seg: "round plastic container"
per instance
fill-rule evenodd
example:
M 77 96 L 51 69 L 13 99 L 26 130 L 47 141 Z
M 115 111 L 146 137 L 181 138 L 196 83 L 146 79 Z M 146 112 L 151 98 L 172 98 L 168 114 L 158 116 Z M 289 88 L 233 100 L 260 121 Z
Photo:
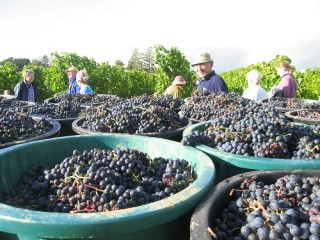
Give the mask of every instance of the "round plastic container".
M 12 101 L 16 100 L 16 96 L 14 95 L 10 95 L 2 94 L 4 95 L 0 95 L 0 98 L 4 101 Z
M 164 138 L 165 139 L 176 140 L 180 141 L 183 132 L 187 127 L 192 125 L 192 121 L 190 119 L 187 125 L 181 128 L 171 131 L 164 132 L 158 133 L 142 133 L 136 134 L 120 133 L 118 134 L 131 135 L 140 135 L 152 137 Z M 73 131 L 80 135 L 85 134 L 113 134 L 115 133 L 103 132 L 97 132 L 82 128 L 81 126 L 85 120 L 85 118 L 83 117 L 78 119 L 77 119 L 72 123 L 72 127 Z
M 66 136 L 77 135 L 77 134 L 72 128 L 72 123 L 79 118 L 67 118 L 65 119 L 55 119 L 60 123 L 61 127 L 61 131 L 59 136 Z
M 280 97 L 282 98 L 274 98 L 262 100 L 262 103 L 267 104 L 273 103 L 271 102 L 273 101 L 277 101 L 281 102 L 286 103 L 291 100 L 293 104 L 298 104 L 298 106 L 304 104 L 302 105 L 306 105 L 310 106 L 310 109 L 316 109 L 320 108 L 316 106 L 319 106 L 320 105 L 320 101 L 318 100 L 307 99 L 291 98 L 284 98 Z M 290 111 L 296 110 L 302 108 L 300 107 L 275 107 L 280 113 L 284 113 Z M 315 107 L 311 107 L 313 104 Z
M 278 170 L 274 171 L 255 171 L 243 173 L 229 178 L 221 182 L 213 187 L 199 203 L 193 213 L 190 224 L 190 240 L 210 240 L 214 239 L 212 238 L 208 231 L 208 227 L 212 226 L 214 220 L 228 204 L 230 201 L 230 195 L 231 190 L 238 187 L 244 179 L 254 177 L 252 176 L 257 176 L 257 181 L 261 181 L 267 184 L 273 183 L 279 178 L 289 174 L 289 175 L 293 174 L 302 177 L 316 177 L 320 175 L 320 170 L 310 170 L 306 171 L 298 170 Z
M 282 170 L 305 169 L 320 169 L 320 159 L 310 160 L 297 160 L 289 159 L 267 158 L 259 158 L 257 157 L 240 155 L 224 152 L 205 145 L 204 144 L 200 144 L 195 147 L 208 155 L 213 161 L 217 170 L 216 175 L 216 182 L 219 182 L 227 178 L 237 174 L 249 171 L 258 170 Z M 205 126 L 211 122 L 209 121 L 194 124 L 186 128 L 183 133 L 183 136 L 191 135 L 193 131 L 204 131 L 207 127 Z
M 294 122 L 305 124 L 313 124 L 317 125 L 320 124 L 320 119 L 314 118 L 306 118 L 298 116 L 298 112 L 300 111 L 313 112 L 319 114 L 320 114 L 320 109 L 311 110 L 309 109 L 298 109 L 300 110 L 295 110 L 286 112 L 284 115 L 289 119 Z
M 55 119 L 48 118 L 44 116 L 36 115 L 29 115 L 31 116 L 33 120 L 37 121 L 44 120 L 48 122 L 52 125 L 52 129 L 44 134 L 34 137 L 29 138 L 22 140 L 4 143 L 5 144 L 0 144 L 0 149 L 9 147 L 20 144 L 28 142 L 35 141 L 43 139 L 52 138 L 59 136 L 61 127 L 58 121 L 54 120 Z
M 81 151 L 96 148 L 110 149 L 121 148 L 131 148 L 147 153 L 150 158 L 161 157 L 176 159 L 181 157 L 194 165 L 194 173 L 197 178 L 189 187 L 174 195 L 156 202 L 132 208 L 107 212 L 93 213 L 51 213 L 17 208 L 0 203 L 0 233 L 1 239 L 21 239 L 25 240 L 42 239 L 106 239 L 111 240 L 142 239 L 189 239 L 189 231 L 190 219 L 193 209 L 200 200 L 212 187 L 215 175 L 214 165 L 208 156 L 194 148 L 183 146 L 179 143 L 164 139 L 141 136 L 132 136 L 116 134 L 110 135 L 80 135 L 56 138 L 33 142 L 11 147 L 0 152 L 0 193 L 4 190 L 12 188 L 18 181 L 24 172 L 35 164 L 43 161 L 47 164 L 55 164 L 61 161 L 76 149 Z

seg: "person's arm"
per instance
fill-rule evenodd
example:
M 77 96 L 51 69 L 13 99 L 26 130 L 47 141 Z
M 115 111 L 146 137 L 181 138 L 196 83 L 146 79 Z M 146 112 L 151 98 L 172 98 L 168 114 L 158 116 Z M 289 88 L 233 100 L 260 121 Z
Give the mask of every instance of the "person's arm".
M 17 98 L 20 88 L 21 84 L 19 83 L 15 85 L 14 90 L 14 94 Z

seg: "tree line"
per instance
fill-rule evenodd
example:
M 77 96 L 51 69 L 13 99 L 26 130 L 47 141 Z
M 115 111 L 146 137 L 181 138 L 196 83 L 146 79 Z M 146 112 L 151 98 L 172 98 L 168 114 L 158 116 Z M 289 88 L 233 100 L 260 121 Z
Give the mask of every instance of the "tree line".
M 161 45 L 157 45 L 148 49 L 145 53 L 139 52 L 139 49 L 134 49 L 126 67 L 122 61 L 116 60 L 114 64 L 107 62 L 99 63 L 85 56 L 80 56 L 75 53 L 61 53 L 55 52 L 36 60 L 10 58 L 0 62 L 0 91 L 8 90 L 12 93 L 15 85 L 22 80 L 22 69 L 33 69 L 41 96 L 41 100 L 51 97 L 66 90 L 68 79 L 64 71 L 71 66 L 75 66 L 79 69 L 86 69 L 90 75 L 89 84 L 96 93 L 103 94 L 110 94 L 122 97 L 127 97 L 136 96 L 144 94 L 150 95 L 155 93 L 162 94 L 171 83 L 176 75 L 182 75 L 187 83 L 183 91 L 183 97 L 189 97 L 196 89 L 195 82 L 197 78 L 196 74 L 190 66 L 190 62 L 186 58 L 184 54 L 176 47 L 172 47 L 168 49 Z M 246 75 L 251 69 L 255 69 L 259 71 L 263 77 L 261 86 L 268 90 L 273 86 L 277 85 L 280 80 L 276 72 L 276 66 L 280 61 L 284 60 L 291 63 L 291 60 L 288 56 L 278 55 L 269 62 L 262 62 L 239 68 L 219 74 L 226 80 L 229 90 L 242 94 L 243 90 L 247 87 Z M 308 69 L 305 72 L 295 71 L 294 76 L 297 81 L 298 85 L 297 97 L 307 99 L 318 99 L 320 95 L 320 68 Z

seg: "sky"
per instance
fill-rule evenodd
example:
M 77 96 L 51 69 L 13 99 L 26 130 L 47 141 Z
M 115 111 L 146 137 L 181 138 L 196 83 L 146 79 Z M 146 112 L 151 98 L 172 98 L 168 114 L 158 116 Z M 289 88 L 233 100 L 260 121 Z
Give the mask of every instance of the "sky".
M 196 55 L 204 51 L 209 52 L 214 60 L 214 69 L 218 72 L 223 72 L 253 64 L 274 59 L 276 55 L 286 55 L 292 60 L 292 64 L 299 70 L 320 67 L 320 0 L 174 0 L 21 0 L 0 0 L 0 61 L 10 57 L 36 59 L 54 52 L 62 53 L 67 52 L 94 59 L 98 62 L 108 62 L 113 65 L 117 59 L 127 64 L 135 48 L 144 53 L 150 46 L 161 45 L 168 49 L 175 47 L 184 54 L 188 61 L 192 62 Z

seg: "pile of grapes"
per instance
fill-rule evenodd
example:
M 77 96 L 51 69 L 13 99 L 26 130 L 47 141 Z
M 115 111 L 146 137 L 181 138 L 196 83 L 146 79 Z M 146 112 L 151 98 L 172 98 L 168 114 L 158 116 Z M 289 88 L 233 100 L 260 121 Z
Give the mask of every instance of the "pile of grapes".
M 113 95 L 95 94 L 97 93 L 89 94 L 83 94 L 77 93 L 75 94 L 63 93 L 56 96 L 52 99 L 50 99 L 50 103 L 70 102 L 70 103 L 74 104 L 91 105 L 97 105 L 103 103 L 108 103 L 111 107 L 115 105 L 118 101 L 122 101 L 123 99 L 119 97 Z
M 297 110 L 297 117 L 305 118 L 309 119 L 320 120 L 320 113 L 319 111 L 305 110 Z
M 231 198 L 227 207 L 222 210 L 218 217 L 214 219 L 213 224 L 209 230 L 214 239 L 233 239 L 237 240 L 254 239 L 268 239 L 272 240 L 283 239 L 320 239 L 320 177 L 299 177 L 296 175 L 286 175 L 267 185 L 262 181 L 257 181 L 254 177 L 245 179 L 241 184 L 238 189 L 233 189 L 230 194 Z
M 68 101 L 62 101 L 58 103 L 59 104 L 38 103 L 34 106 L 30 108 L 26 111 L 30 114 L 34 114 L 46 116 L 55 119 L 61 119 L 78 118 L 84 110 L 85 109 L 79 105 L 81 104 L 77 103 L 73 103 Z
M 184 100 L 176 98 L 172 98 L 174 97 L 170 95 L 162 95 L 158 96 L 150 95 L 143 94 L 145 95 L 138 96 L 134 96 L 128 99 L 131 104 L 131 105 L 128 106 L 140 106 L 145 108 L 149 107 L 153 105 L 157 105 L 166 108 L 174 110 L 176 110 L 180 109 L 183 104 L 185 103 Z
M 304 102 L 306 101 L 302 99 L 288 98 L 279 98 L 281 99 L 276 98 L 272 98 L 267 101 L 268 106 L 269 105 L 277 108 L 296 109 L 320 109 L 320 101 L 316 101 L 312 102 L 313 101 L 308 102 Z
M 246 106 L 254 103 L 252 101 L 244 98 L 240 95 L 234 92 L 228 93 L 221 92 L 219 93 L 211 92 L 200 89 L 193 93 L 191 97 L 187 99 L 185 104 L 181 106 L 180 114 L 185 116 L 195 121 L 206 121 L 220 117 L 231 118 L 235 117 L 238 119 L 242 118 L 246 112 Z
M 111 109 L 103 104 L 95 108 L 91 108 L 86 110 L 84 121 L 81 124 L 81 128 L 96 132 L 123 133 L 135 134 L 154 133 L 162 133 L 179 129 L 188 125 L 189 121 L 187 117 L 182 117 L 175 111 L 156 105 L 151 105 L 146 108 L 138 106 L 128 107 L 127 100 L 122 104 Z
M 3 108 L 17 108 L 22 109 L 28 107 L 30 103 L 26 101 L 15 101 L 17 100 L 10 101 L 6 100 L 3 98 L 1 99 L 0 100 L 0 107 Z
M 31 170 L 26 172 L 21 181 L 16 187 L 3 193 L 3 202 L 8 205 L 38 211 L 72 213 L 89 212 L 102 212 L 129 208 L 157 201 L 171 196 L 189 186 L 194 180 L 192 174 L 192 165 L 183 159 L 173 159 L 158 157 L 152 159 L 145 153 L 132 149 L 126 148 L 122 149 L 107 150 L 105 149 L 92 149 L 81 152 L 77 150 L 73 150 L 71 156 L 65 158 L 60 164 L 56 164 L 53 168 L 46 168 L 42 165 L 37 165 Z
M 184 100 L 180 99 L 176 99 L 169 95 L 163 95 L 157 96 L 144 94 L 140 96 L 133 96 L 129 98 L 124 98 L 113 95 L 93 94 L 72 94 L 64 93 L 54 97 L 54 98 L 49 100 L 49 103 L 54 103 L 69 102 L 72 104 L 79 104 L 79 103 L 83 106 L 96 106 L 102 104 L 109 108 L 115 107 L 119 105 L 125 105 L 128 107 L 140 106 L 146 108 L 150 107 L 152 105 L 157 105 L 166 108 L 174 110 L 180 109 L 180 107 L 184 104 Z
M 302 159 L 320 159 L 320 125 L 299 125 L 291 122 L 277 111 L 274 107 L 267 105 L 244 99 L 236 94 L 222 94 L 210 93 L 202 97 L 198 97 L 192 102 L 199 101 L 204 101 L 208 104 L 215 104 L 213 109 L 208 107 L 209 110 L 203 110 L 207 114 L 205 118 L 210 119 L 210 123 L 206 125 L 203 131 L 196 130 L 190 135 L 183 137 L 181 141 L 182 145 L 194 146 L 200 143 L 222 151 L 235 154 L 265 158 Z M 191 107 L 189 113 L 193 111 Z M 204 120 L 204 115 L 200 118 Z
M 49 121 L 43 119 L 37 120 L 33 118 L 28 113 L 22 112 L 15 108 L 0 108 L 0 147 L 3 147 L 3 144 L 19 141 L 25 140 L 33 137 L 37 137 L 46 133 L 52 130 L 53 126 Z

